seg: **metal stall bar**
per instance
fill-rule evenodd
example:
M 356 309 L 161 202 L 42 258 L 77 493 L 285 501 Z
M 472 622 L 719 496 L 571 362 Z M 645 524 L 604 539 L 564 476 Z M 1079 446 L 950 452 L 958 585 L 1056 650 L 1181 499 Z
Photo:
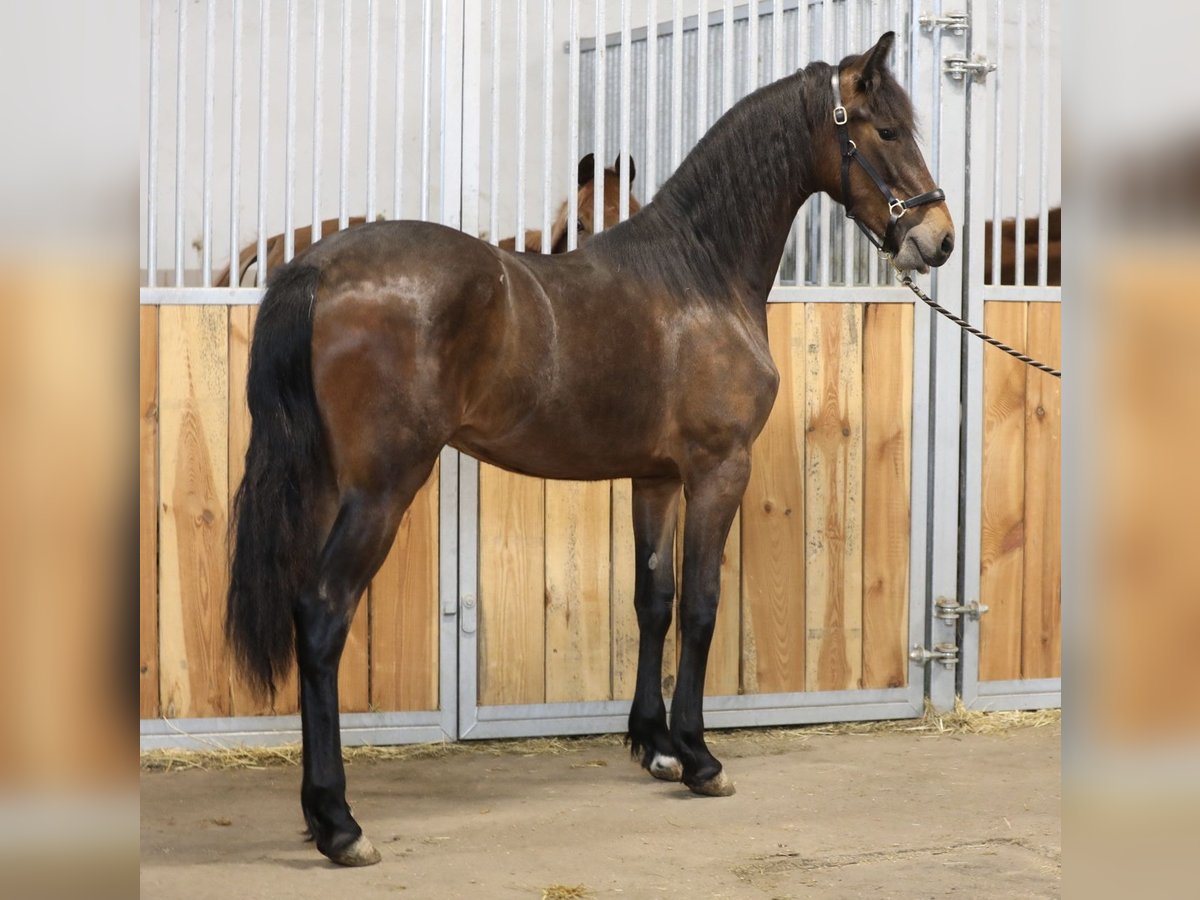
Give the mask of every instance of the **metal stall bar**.
M 813 204 L 822 202 L 815 197 L 802 207 L 793 224 L 793 235 L 792 242 L 795 249 L 795 285 L 803 288 L 807 283 L 808 254 L 809 244 L 809 230 L 813 220 Z M 811 60 L 810 5 L 809 0 L 800 0 L 796 10 L 796 64 L 806 66 Z
M 259 19 L 260 39 L 259 84 L 259 110 L 257 210 L 257 270 L 256 279 L 258 287 L 265 288 L 267 281 L 267 213 L 268 183 L 267 178 L 269 135 L 269 90 L 270 82 L 269 59 L 270 44 L 269 29 L 270 23 L 269 0 L 260 0 L 260 15 Z
M 341 15 L 340 120 L 339 145 L 339 192 L 338 215 L 339 229 L 347 229 L 349 221 L 349 169 L 351 70 L 351 27 L 352 19 L 351 0 L 342 0 Z
M 544 255 L 550 253 L 552 245 L 553 205 L 553 83 L 553 0 L 543 0 L 543 23 L 542 119 L 543 152 L 542 157 L 543 180 L 542 187 L 542 238 L 540 250 Z
M 831 283 L 831 263 L 832 247 L 831 234 L 832 220 L 831 209 L 832 203 L 827 195 L 817 195 L 812 199 L 819 203 L 820 267 L 819 284 L 828 287 Z M 834 56 L 833 29 L 832 25 L 833 7 L 831 0 L 822 0 L 820 11 L 822 59 L 831 65 L 836 65 L 837 61 Z
M 297 0 L 287 0 L 286 12 L 287 20 L 287 31 L 285 105 L 285 132 L 284 155 L 285 159 L 284 200 L 284 262 L 289 261 L 295 254 L 294 231 L 296 115 L 297 95 L 296 81 L 297 32 Z
M 241 0 L 232 0 L 232 61 L 231 90 L 232 96 L 230 130 L 231 135 L 230 154 L 229 261 L 229 286 L 233 288 L 240 287 L 240 238 L 239 234 L 240 216 L 240 184 L 241 168 L 240 159 L 242 105 L 241 94 L 242 64 L 242 39 L 243 29 Z
M 216 27 L 215 0 L 206 0 L 203 112 L 202 133 L 203 137 L 202 178 L 201 192 L 202 196 L 201 281 L 203 287 L 211 287 L 212 277 L 213 187 L 212 183 L 213 155 L 213 127 L 215 60 L 215 33 Z
M 605 41 L 597 40 L 595 48 L 593 94 L 593 124 L 594 170 L 595 175 L 593 197 L 593 232 L 598 233 L 604 229 L 604 184 L 606 74 L 606 62 L 607 50 Z M 605 7 L 604 0 L 595 0 L 595 33 L 601 37 L 605 34 Z
M 159 93 L 159 0 L 150 0 L 149 60 L 148 79 L 149 86 L 148 111 L 147 157 L 146 246 L 146 285 L 153 290 L 158 284 L 157 271 L 157 140 Z
M 621 0 L 621 59 L 620 82 L 620 113 L 619 186 L 619 220 L 624 221 L 630 217 L 630 161 L 631 115 L 632 95 L 631 82 L 632 62 L 631 39 L 630 0 Z
M 406 0 L 397 0 L 395 13 L 396 17 L 395 42 L 395 78 L 393 156 L 393 189 L 391 219 L 396 220 L 402 218 L 404 162 L 405 92 L 406 82 L 404 67 L 407 56 L 406 49 Z M 314 219 L 320 217 L 314 214 Z
M 783 61 L 783 0 L 773 0 L 771 19 L 771 45 L 772 49 L 771 58 L 771 80 L 776 81 L 783 77 L 784 72 Z M 782 261 L 780 266 L 776 268 L 773 284 L 776 289 L 781 283 Z
M 321 197 L 321 173 L 323 130 L 323 104 L 322 65 L 324 46 L 324 4 L 318 3 L 314 9 L 314 45 L 313 68 L 314 77 L 313 110 L 312 184 L 311 189 L 311 235 L 313 244 L 322 238 Z
M 1040 9 L 1041 23 L 1040 42 L 1040 168 L 1038 259 L 1038 272 L 1037 285 L 1044 287 L 1048 285 L 1048 242 L 1049 208 L 1048 195 L 1049 171 L 1049 55 L 1050 33 L 1049 22 L 1050 10 L 1047 0 L 1041 0 Z
M 500 97 L 499 93 L 500 75 L 500 51 L 499 0 L 492 0 L 490 22 L 491 31 L 490 138 L 490 166 L 489 170 L 491 195 L 489 213 L 489 240 L 494 245 L 499 244 L 499 199 L 500 195 L 499 160 Z
M 568 173 L 568 217 L 567 240 L 568 250 L 574 250 L 577 246 L 578 197 L 577 184 L 577 162 L 579 158 L 579 122 L 580 56 L 578 12 L 578 0 L 569 0 L 569 27 L 570 35 L 568 77 L 569 140 L 567 165 Z
M 748 95 L 757 89 L 758 85 L 759 65 L 759 17 L 758 0 L 749 0 L 746 7 L 747 17 L 746 70 L 746 90 L 744 94 Z
M 722 112 L 728 111 L 734 103 L 734 8 L 732 0 L 725 0 L 723 9 L 722 28 Z
M 683 157 L 682 133 L 683 119 L 683 18 L 680 0 L 672 0 L 672 21 L 671 42 L 672 62 L 670 115 L 671 119 L 671 149 L 672 173 L 678 169 Z M 603 30 L 597 27 L 597 51 L 605 43 Z
M 1014 238 L 1014 283 L 1018 286 L 1024 286 L 1025 206 L 1025 167 L 1027 100 L 1027 43 L 1027 18 L 1028 0 L 1019 0 L 1018 66 L 1017 75 L 1017 154 L 1015 223 Z M 994 233 L 994 243 L 1000 243 L 1000 233 Z
M 517 252 L 525 251 L 525 191 L 527 172 L 527 75 L 526 64 L 528 53 L 527 16 L 526 0 L 517 0 L 517 73 L 518 80 L 517 103 L 517 163 L 516 186 L 516 221 L 515 248 Z
M 377 119 L 378 43 L 377 0 L 367 0 L 367 113 L 366 136 L 367 145 L 366 156 L 367 181 L 365 205 L 365 217 L 367 222 L 374 221 L 376 214 L 377 169 L 376 127 Z
M 431 124 L 430 120 L 431 104 L 432 27 L 432 0 L 423 0 L 422 15 L 422 33 L 421 138 L 420 162 L 421 166 L 420 201 L 419 219 L 428 221 L 430 200 L 429 182 L 430 178 L 430 154 Z
M 186 77 L 187 51 L 187 4 L 178 4 L 176 72 L 176 123 L 175 210 L 175 276 L 174 283 L 176 287 L 184 287 L 184 229 L 185 225 L 184 190 L 186 179 Z
M 848 220 L 841 218 L 842 246 L 842 277 L 844 285 L 849 286 L 857 283 L 856 263 L 857 259 L 857 245 L 856 238 L 860 231 L 855 227 L 850 227 Z M 862 48 L 858 46 L 858 18 L 856 14 L 858 3 L 854 0 L 850 0 L 843 4 L 843 17 L 844 37 L 841 51 L 835 53 L 835 57 L 857 52 Z M 830 59 L 831 64 L 836 64 L 836 59 Z
M 1003 27 L 1000 2 L 995 2 L 993 6 L 992 34 L 991 40 L 995 50 L 994 58 L 998 66 L 993 75 L 993 133 L 992 162 L 993 166 L 992 213 L 993 228 L 991 284 L 1002 284 L 1001 269 L 1002 256 L 999 230 L 1002 226 L 1003 166 L 1003 97 L 1002 88 L 1005 77 Z
M 709 41 L 711 24 L 707 10 L 702 8 L 696 18 L 697 36 L 697 71 L 696 94 L 696 134 L 698 139 L 706 133 L 710 124 L 709 107 Z M 652 40 L 652 36 L 648 31 L 647 40 Z

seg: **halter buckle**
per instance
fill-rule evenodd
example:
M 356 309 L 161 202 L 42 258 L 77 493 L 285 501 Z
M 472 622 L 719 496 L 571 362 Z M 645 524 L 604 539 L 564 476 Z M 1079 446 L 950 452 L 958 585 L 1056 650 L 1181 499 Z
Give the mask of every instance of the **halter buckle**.
M 841 105 L 837 105 L 834 109 L 834 120 L 835 124 L 841 126 L 847 124 L 848 120 L 847 112 L 845 107 Z
M 898 199 L 894 199 L 889 202 L 889 212 L 893 220 L 899 220 L 909 210 L 905 202 Z

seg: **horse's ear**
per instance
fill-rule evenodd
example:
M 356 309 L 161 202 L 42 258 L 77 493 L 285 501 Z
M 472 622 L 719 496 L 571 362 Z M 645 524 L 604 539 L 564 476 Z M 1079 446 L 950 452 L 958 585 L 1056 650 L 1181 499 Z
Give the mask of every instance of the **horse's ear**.
M 636 166 L 633 158 L 631 155 L 627 157 L 629 168 L 629 182 L 632 183 L 636 176 Z M 619 153 L 615 160 L 612 168 L 619 176 L 621 172 L 623 160 Z
M 589 153 L 580 160 L 578 168 L 578 186 L 581 187 L 590 182 L 594 179 L 595 162 L 593 153 Z
M 877 83 L 880 74 L 888 69 L 889 65 L 888 61 L 895 39 L 895 32 L 889 31 L 882 35 L 876 44 L 863 55 L 859 64 L 858 85 L 864 91 L 872 89 Z

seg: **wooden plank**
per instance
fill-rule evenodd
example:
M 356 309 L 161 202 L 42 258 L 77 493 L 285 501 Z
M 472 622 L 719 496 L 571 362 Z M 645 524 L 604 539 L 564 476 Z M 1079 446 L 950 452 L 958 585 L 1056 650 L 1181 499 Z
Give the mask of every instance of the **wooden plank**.
M 226 526 L 228 513 L 227 440 L 228 390 L 228 316 L 224 306 L 181 306 L 160 308 L 160 494 L 161 510 L 159 592 L 160 677 L 161 713 L 168 717 L 226 716 L 231 712 L 229 657 L 222 632 L 227 581 Z
M 139 675 L 139 706 L 142 719 L 159 716 L 158 614 L 158 309 L 143 305 L 140 309 L 139 428 L 139 520 L 140 527 L 139 596 L 140 648 Z
M 548 481 L 545 488 L 546 702 L 601 700 L 611 698 L 610 657 L 610 544 L 611 482 Z
M 751 475 L 740 515 L 741 545 L 742 690 L 746 693 L 798 692 L 805 689 L 805 622 L 804 499 L 805 313 L 802 304 L 774 304 L 767 307 L 769 344 L 780 375 L 780 386 L 772 412 L 753 449 Z
M 807 431 L 805 523 L 807 617 L 806 685 L 809 690 L 853 689 L 861 686 L 862 652 L 862 306 L 858 304 L 808 304 L 805 312 L 807 333 L 806 412 Z
M 906 304 L 867 304 L 863 334 L 864 396 L 863 551 L 863 687 L 868 688 L 902 687 L 907 683 L 908 593 L 911 520 L 910 509 L 911 455 L 913 306 Z
M 439 640 L 439 467 L 435 466 L 430 478 L 417 494 L 402 519 L 396 539 L 370 588 L 371 617 L 370 624 L 371 708 L 382 711 L 434 710 L 438 708 Z
M 1025 435 L 1025 533 L 1023 599 L 1022 678 L 1059 677 L 1061 668 L 1061 381 L 1031 368 L 1026 368 Z M 1057 303 L 1030 303 L 1028 314 L 1028 354 L 1057 368 L 1061 365 L 1061 306 Z
M 339 705 L 342 712 L 370 712 L 370 669 L 369 592 L 364 591 L 353 619 L 339 667 Z
M 625 479 L 612 482 L 611 543 L 612 564 L 611 583 L 611 692 L 613 699 L 632 699 L 635 690 L 639 632 L 634 601 L 636 561 L 632 517 L 632 486 L 630 480 Z
M 981 517 L 981 600 L 991 611 L 981 619 L 980 680 L 1016 679 L 1021 676 L 1022 602 L 1024 574 L 1024 484 L 1026 371 L 1022 363 L 990 347 L 984 351 L 983 443 Z M 986 302 L 984 330 L 1019 350 L 1025 347 L 1027 305 L 1023 303 Z
M 545 482 L 480 464 L 478 641 L 479 655 L 478 697 L 480 705 L 542 703 L 545 699 Z

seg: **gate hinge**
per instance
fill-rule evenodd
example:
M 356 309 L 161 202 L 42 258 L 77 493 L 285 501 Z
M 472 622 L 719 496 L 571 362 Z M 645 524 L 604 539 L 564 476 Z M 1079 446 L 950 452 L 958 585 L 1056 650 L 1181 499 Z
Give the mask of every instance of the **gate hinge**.
M 965 605 L 959 605 L 953 598 L 941 597 L 936 600 L 934 614 L 938 618 L 948 622 L 952 622 L 963 616 L 978 620 L 981 615 L 989 611 L 989 607 L 974 601 Z
M 926 14 L 919 17 L 918 21 L 921 27 L 931 31 L 938 28 L 964 35 L 970 30 L 970 22 L 967 14 L 962 12 L 953 12 L 938 17 L 931 14 Z
M 918 644 L 913 646 L 909 654 L 911 660 L 925 666 L 935 660 L 948 669 L 955 667 L 958 661 L 958 647 L 952 643 L 939 643 L 934 645 L 934 650 L 929 650 Z
M 996 70 L 997 66 L 981 55 L 977 54 L 970 59 L 959 56 L 945 57 L 943 71 L 952 78 L 960 81 L 969 76 L 981 80 L 989 73 Z

